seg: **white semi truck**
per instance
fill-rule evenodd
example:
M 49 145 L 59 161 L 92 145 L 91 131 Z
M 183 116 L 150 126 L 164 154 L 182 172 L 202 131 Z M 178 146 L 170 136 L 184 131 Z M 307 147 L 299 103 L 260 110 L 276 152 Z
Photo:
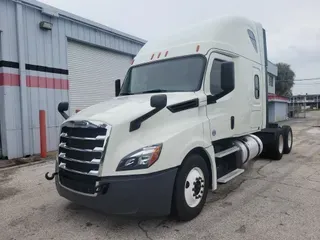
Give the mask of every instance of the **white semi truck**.
M 268 123 L 267 55 L 266 34 L 261 24 L 241 17 L 225 17 L 220 19 L 207 21 L 190 27 L 160 40 L 147 42 L 136 56 L 120 88 L 120 80 L 115 81 L 116 96 L 112 99 L 87 108 L 70 117 L 65 112 L 68 108 L 68 102 L 59 103 L 58 110 L 66 118 L 61 127 L 58 153 L 55 172 L 50 176 L 46 174 L 47 179 L 55 179 L 57 191 L 63 197 L 73 202 L 111 214 L 124 215 L 159 216 L 173 214 L 177 219 L 185 221 L 193 219 L 202 211 L 208 192 L 216 190 L 219 183 L 225 183 L 242 173 L 244 164 L 257 156 L 278 160 L 291 151 L 293 140 L 291 127 Z

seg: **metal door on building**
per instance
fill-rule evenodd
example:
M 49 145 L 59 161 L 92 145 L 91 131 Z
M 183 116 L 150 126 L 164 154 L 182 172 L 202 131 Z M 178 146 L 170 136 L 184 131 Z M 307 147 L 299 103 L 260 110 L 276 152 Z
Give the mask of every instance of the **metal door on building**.
M 76 42 L 70 41 L 68 44 L 68 59 L 69 81 L 69 89 L 70 113 L 74 114 L 76 110 L 80 110 L 97 103 L 113 98 L 115 91 L 114 82 L 117 78 L 123 80 L 127 71 L 131 64 L 132 60 L 132 56 L 117 53 L 100 48 Z

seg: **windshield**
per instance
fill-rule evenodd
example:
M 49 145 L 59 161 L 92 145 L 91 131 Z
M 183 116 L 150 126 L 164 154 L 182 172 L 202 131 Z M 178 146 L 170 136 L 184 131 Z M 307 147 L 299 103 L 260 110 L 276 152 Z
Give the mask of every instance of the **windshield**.
M 156 62 L 133 67 L 129 70 L 120 93 L 120 95 L 126 95 L 157 92 L 182 92 L 197 91 L 200 89 L 205 66 L 206 61 L 205 57 L 198 55 L 179 58 Z

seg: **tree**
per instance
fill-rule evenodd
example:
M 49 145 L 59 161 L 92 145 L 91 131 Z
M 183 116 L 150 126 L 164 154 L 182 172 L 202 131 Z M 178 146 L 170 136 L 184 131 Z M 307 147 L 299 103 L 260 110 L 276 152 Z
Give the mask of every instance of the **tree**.
M 285 96 L 288 97 L 292 96 L 292 88 L 294 84 L 295 73 L 294 72 L 291 68 L 289 64 L 285 63 L 277 63 L 278 71 L 278 75 L 275 82 L 275 90 L 277 95 Z

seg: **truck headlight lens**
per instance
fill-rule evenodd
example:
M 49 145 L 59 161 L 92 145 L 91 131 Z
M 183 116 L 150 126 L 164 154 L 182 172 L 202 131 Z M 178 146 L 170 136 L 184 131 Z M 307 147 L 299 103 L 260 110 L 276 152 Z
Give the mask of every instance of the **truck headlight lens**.
M 148 146 L 140 149 L 128 155 L 121 160 L 117 168 L 117 171 L 134 170 L 139 169 L 143 169 L 148 168 L 155 163 L 158 159 L 160 155 L 162 147 L 162 144 L 155 144 L 157 145 Z

